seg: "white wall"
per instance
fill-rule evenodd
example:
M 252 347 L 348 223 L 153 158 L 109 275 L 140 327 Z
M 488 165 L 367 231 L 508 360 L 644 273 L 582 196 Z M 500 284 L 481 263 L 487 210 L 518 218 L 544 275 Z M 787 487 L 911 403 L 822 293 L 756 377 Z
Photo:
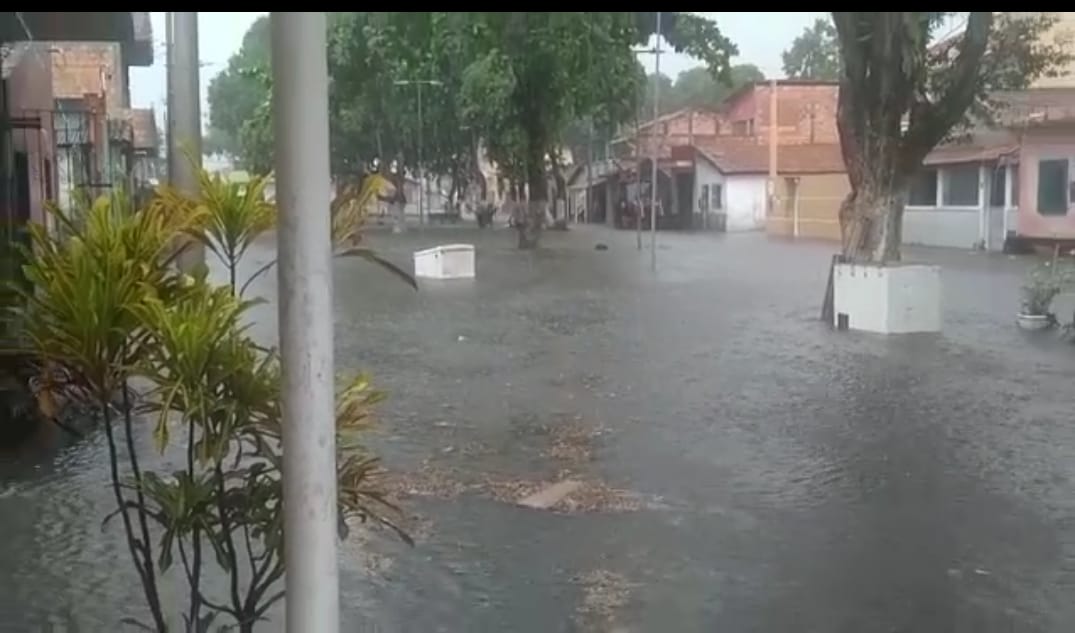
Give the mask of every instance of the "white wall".
M 694 185 L 692 204 L 692 213 L 696 214 L 702 211 L 699 204 L 702 186 L 709 186 L 711 189 L 714 184 L 722 185 L 722 192 L 725 180 L 724 176 L 710 163 L 706 160 L 700 158 L 696 161 Z M 726 191 L 722 193 L 723 202 L 720 210 L 714 209 L 711 203 L 709 209 L 710 214 L 719 213 L 723 213 L 723 210 L 727 203 Z
M 989 182 L 988 170 L 983 166 L 979 166 L 979 176 L 978 199 L 974 205 L 960 206 L 943 206 L 945 181 L 943 176 L 947 166 L 941 166 L 936 168 L 938 181 L 935 204 L 931 206 L 913 206 L 909 205 L 905 208 L 903 220 L 903 243 L 907 244 L 966 249 L 972 249 L 984 243 L 987 234 Z
M 767 176 L 763 175 L 747 174 L 742 175 L 734 174 L 725 177 L 725 204 L 727 215 L 727 231 L 734 231 L 758 230 L 764 228 L 765 223 L 766 193 Z
M 903 242 L 907 244 L 972 249 L 979 240 L 979 221 L 980 213 L 979 209 L 947 208 L 943 207 L 937 208 L 907 207 L 904 213 L 903 224 Z

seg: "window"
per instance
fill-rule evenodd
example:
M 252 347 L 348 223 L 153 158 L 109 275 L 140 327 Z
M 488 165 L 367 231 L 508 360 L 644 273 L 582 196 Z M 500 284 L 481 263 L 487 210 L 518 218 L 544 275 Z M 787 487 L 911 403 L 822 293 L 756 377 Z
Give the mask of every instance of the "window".
M 715 210 L 721 210 L 723 207 L 723 197 L 722 184 L 713 184 L 710 189 L 711 197 L 711 208 Z
M 708 201 L 709 203 L 709 185 L 702 185 L 700 194 L 699 203 L 699 210 L 704 213 L 709 210 Z
M 932 207 L 936 205 L 937 201 L 937 170 L 933 168 L 923 168 L 913 177 L 910 189 L 908 203 L 911 206 L 921 206 Z
M 1006 206 L 1005 193 L 1007 178 L 1007 166 L 1000 166 L 991 170 L 990 202 L 989 203 L 991 207 L 1002 207 Z
M 971 165 L 957 165 L 946 167 L 942 170 L 943 186 L 942 206 L 977 206 L 979 202 L 979 165 L 969 164 Z
M 748 122 L 744 120 L 740 121 L 734 121 L 732 124 L 732 134 L 738 136 L 744 136 L 748 135 Z
M 1037 198 L 1038 214 L 1043 215 L 1066 215 L 1068 206 L 1068 185 L 1069 181 L 1068 160 L 1064 159 L 1051 159 L 1049 160 L 1040 160 L 1038 164 L 1038 185 Z

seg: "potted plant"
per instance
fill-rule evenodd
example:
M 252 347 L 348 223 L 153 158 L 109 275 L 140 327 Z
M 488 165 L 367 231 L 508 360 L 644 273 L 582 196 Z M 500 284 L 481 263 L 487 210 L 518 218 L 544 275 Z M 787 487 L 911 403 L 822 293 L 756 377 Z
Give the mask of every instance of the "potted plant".
M 1051 262 L 1044 262 L 1031 271 L 1022 289 L 1023 295 L 1022 309 L 1017 316 L 1017 322 L 1020 328 L 1031 331 L 1040 330 L 1054 326 L 1058 322 L 1055 316 L 1051 311 L 1051 304 L 1055 297 L 1062 291 L 1063 281 L 1062 277 Z

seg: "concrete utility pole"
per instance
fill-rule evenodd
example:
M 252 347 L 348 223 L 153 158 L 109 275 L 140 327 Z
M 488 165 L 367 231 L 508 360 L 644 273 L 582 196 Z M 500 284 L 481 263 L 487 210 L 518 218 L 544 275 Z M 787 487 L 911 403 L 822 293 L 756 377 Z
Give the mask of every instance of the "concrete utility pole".
M 775 216 L 776 210 L 776 196 L 778 149 L 778 83 L 777 79 L 771 79 L 770 84 L 769 115 L 769 133 L 768 138 L 769 144 L 768 202 L 767 217 Z
M 284 529 L 286 563 L 286 630 L 291 633 L 339 633 L 339 598 L 337 544 L 337 505 L 333 335 L 333 280 L 331 262 L 330 223 L 328 92 L 325 13 L 321 12 L 271 12 L 271 30 L 275 151 L 279 213 L 278 249 L 279 319 L 282 377 Z
M 168 69 L 168 113 L 171 124 L 168 140 L 169 164 L 169 183 L 191 196 L 198 192 L 201 166 L 201 126 L 197 12 L 176 12 L 170 14 L 171 30 L 166 29 L 173 38 L 168 47 L 171 63 Z M 187 271 L 204 262 L 204 247 L 198 242 L 191 239 L 179 260 L 180 269 Z
M 418 145 L 418 166 L 417 171 L 420 179 L 419 188 L 419 222 L 424 224 L 424 192 L 426 180 L 423 173 L 423 107 L 423 93 L 422 89 L 423 85 L 439 86 L 443 83 L 438 80 L 397 80 L 393 84 L 402 86 L 413 85 L 417 85 Z
M 165 109 L 166 175 L 167 182 L 173 185 L 174 171 L 174 157 L 172 149 L 174 134 L 174 114 L 173 110 L 174 104 L 173 88 L 174 76 L 174 45 L 173 12 L 166 12 L 165 16 L 166 60 L 166 86 Z

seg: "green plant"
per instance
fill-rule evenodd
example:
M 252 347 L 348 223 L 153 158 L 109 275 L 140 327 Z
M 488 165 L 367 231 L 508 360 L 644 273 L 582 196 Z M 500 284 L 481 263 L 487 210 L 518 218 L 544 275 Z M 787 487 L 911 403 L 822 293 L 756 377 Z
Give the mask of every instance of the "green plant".
M 207 220 L 203 231 L 196 231 L 194 237 L 201 240 L 228 269 L 230 286 L 235 289 L 238 264 L 254 240 L 276 224 L 276 207 L 265 199 L 265 189 L 268 182 L 268 176 L 255 176 L 245 183 L 234 183 L 202 170 L 199 181 L 199 204 L 205 206 Z
M 138 307 L 154 296 L 166 301 L 181 293 L 185 281 L 169 268 L 170 259 L 179 253 L 170 247 L 174 236 L 199 222 L 196 213 L 166 213 L 158 206 L 136 213 L 123 195 L 98 199 L 77 218 L 53 206 L 49 210 L 62 230 L 50 233 L 41 225 L 30 226 L 32 248 L 25 249 L 24 273 L 31 287 L 18 289 L 22 300 L 12 307 L 17 323 L 31 350 L 47 366 L 60 366 L 76 379 L 101 415 L 108 445 L 111 485 L 132 560 L 139 575 L 155 627 L 165 631 L 166 619 L 160 598 L 140 462 L 135 439 L 135 414 L 129 402 L 130 381 L 147 351 L 147 331 L 138 314 Z M 128 458 L 129 477 L 120 475 L 120 441 Z M 114 406 L 115 394 L 122 393 L 123 406 Z
M 1045 261 L 1034 267 L 1030 272 L 1022 288 L 1023 299 L 1022 304 L 1022 314 L 1029 315 L 1052 316 L 1051 308 L 1052 302 L 1056 296 L 1062 292 L 1068 276 L 1055 262 Z
M 51 211 L 65 231 L 50 233 L 40 226 L 31 227 L 33 249 L 26 249 L 28 289 L 21 291 L 22 302 L 13 309 L 33 354 L 76 377 L 101 415 L 108 443 L 115 510 L 104 522 L 118 516 L 153 619 L 149 630 L 168 631 L 170 618 L 160 597 L 158 578 L 178 561 L 190 592 L 181 617 L 186 631 L 205 631 L 221 618 L 230 618 L 238 631 L 250 631 L 283 593 L 277 588 L 284 571 L 280 470 L 281 432 L 278 356 L 246 334 L 246 310 L 255 303 L 236 294 L 234 269 L 250 241 L 267 226 L 268 210 L 260 203 L 249 203 L 218 183 L 202 181 L 211 193 L 196 201 L 165 189 L 146 208 L 135 209 L 125 197 L 98 198 L 78 222 L 59 208 Z M 357 434 L 371 425 L 373 407 L 383 396 L 361 375 L 339 392 L 336 422 L 339 435 L 339 512 L 342 520 L 357 518 L 386 526 L 405 538 L 398 510 L 380 492 L 375 481 L 378 460 L 362 447 Z M 205 269 L 188 276 L 170 265 L 192 237 L 213 244 L 232 272 L 229 285 L 213 286 Z M 180 436 L 186 447 L 184 465 L 170 474 L 143 470 L 137 440 L 143 423 L 152 421 L 155 446 L 163 452 Z M 208 564 L 223 570 L 228 581 L 225 597 L 209 595 L 202 583 Z M 146 386 L 136 406 L 129 387 L 133 380 Z

